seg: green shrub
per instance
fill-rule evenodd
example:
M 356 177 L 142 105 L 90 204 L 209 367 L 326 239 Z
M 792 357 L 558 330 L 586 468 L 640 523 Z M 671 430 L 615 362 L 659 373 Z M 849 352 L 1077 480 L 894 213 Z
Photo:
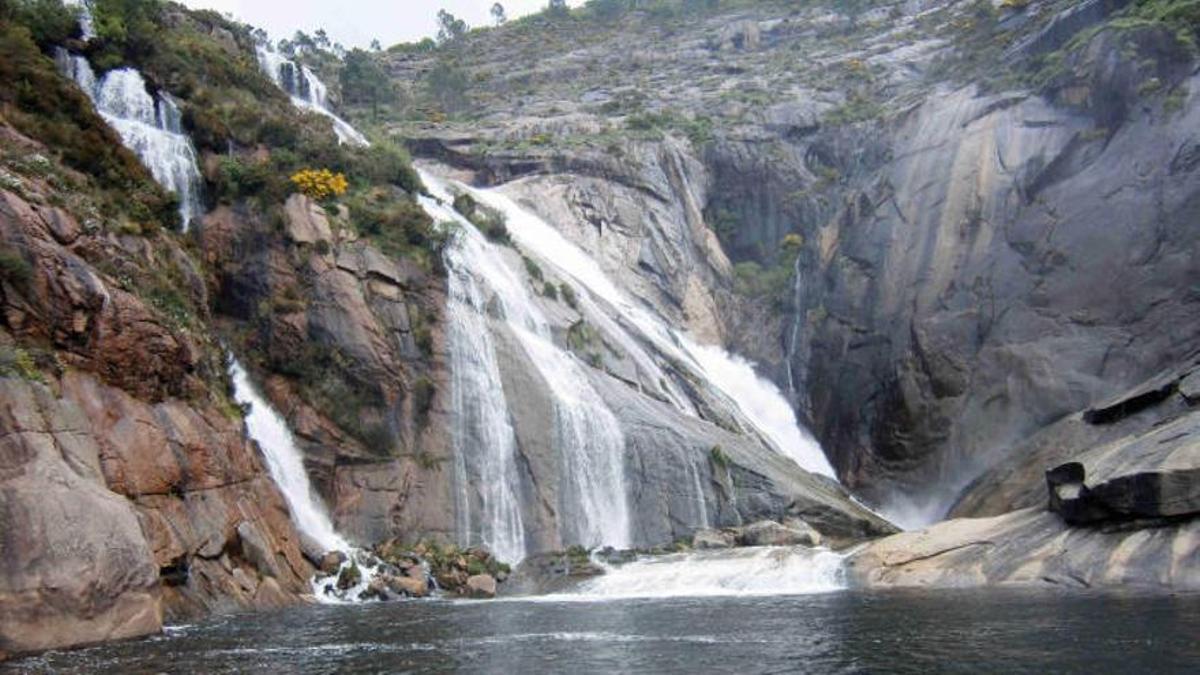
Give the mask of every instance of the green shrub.
M 34 41 L 44 48 L 60 44 L 69 38 L 77 36 L 79 8 L 65 6 L 61 0 L 8 0 L 8 2 L 0 2 L 0 20 L 6 20 L 25 26 L 29 31 Z
M 415 258 L 428 269 L 432 263 L 432 257 L 438 256 L 445 243 L 445 235 L 434 226 L 434 222 L 422 208 L 407 195 L 397 193 L 394 188 L 379 187 L 353 194 L 345 200 L 351 215 L 351 220 L 357 231 L 379 246 L 386 253 L 393 256 Z
M 22 348 L 11 346 L 0 347 L 0 377 L 14 377 L 27 380 L 40 382 L 44 381 L 44 377 L 38 368 L 35 360 L 29 352 Z
M 550 281 L 544 282 L 542 293 L 543 296 L 554 301 L 558 299 L 558 294 L 557 287 Z
M 507 227 L 506 217 L 504 213 L 479 203 L 469 193 L 461 193 L 455 196 L 452 205 L 454 209 L 475 226 L 491 240 L 500 243 L 511 244 L 510 236 Z
M 433 382 L 428 377 L 422 376 L 417 379 L 413 387 L 414 412 L 418 421 L 423 421 L 427 419 L 436 393 L 436 388 Z
M 578 309 L 578 299 L 572 286 L 566 282 L 561 283 L 559 288 L 561 296 L 566 304 L 573 309 Z
M 538 281 L 544 281 L 544 275 L 542 270 L 536 262 L 528 256 L 522 255 L 522 258 L 527 274 L 534 279 Z
M 720 445 L 714 445 L 710 450 L 710 459 L 714 466 L 722 468 L 727 468 L 730 462 L 728 457 L 725 453 Z

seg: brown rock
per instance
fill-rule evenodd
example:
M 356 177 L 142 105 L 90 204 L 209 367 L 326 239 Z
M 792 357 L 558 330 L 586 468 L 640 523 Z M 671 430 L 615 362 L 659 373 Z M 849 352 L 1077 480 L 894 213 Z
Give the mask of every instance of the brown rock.
M 33 651 L 149 634 L 161 630 L 162 610 L 158 593 L 158 570 L 132 504 L 107 489 L 94 465 L 100 450 L 78 425 L 82 417 L 70 402 L 57 400 L 46 386 L 10 379 L 0 380 L 0 426 L 7 432 L 0 440 L 0 513 L 5 514 L 0 536 L 5 571 L 0 576 L 0 632 L 8 650 Z M 72 437 L 65 452 L 55 439 Z
M 319 569 L 321 573 L 329 575 L 336 574 L 342 564 L 346 559 L 345 553 L 338 551 L 330 551 L 324 555 L 320 563 Z
M 386 580 L 389 588 L 394 592 L 411 597 L 424 597 L 428 595 L 428 583 L 423 579 L 419 579 L 407 576 L 389 576 Z
M 793 546 L 797 545 L 814 546 L 820 542 L 820 536 L 812 528 L 802 521 L 792 519 L 792 528 L 774 521 L 767 520 L 756 522 L 741 529 L 737 536 L 737 543 L 742 546 Z
M 464 588 L 463 593 L 469 597 L 476 598 L 495 598 L 497 587 L 497 581 L 490 575 L 484 574 L 470 576 L 467 580 Z
M 288 237 L 297 243 L 314 244 L 321 241 L 330 242 L 332 235 L 325 211 L 321 206 L 303 194 L 296 193 L 290 196 L 286 202 L 284 209 Z
M 707 529 L 703 529 L 695 532 L 693 536 L 692 547 L 696 549 L 720 549 L 733 547 L 735 543 L 735 537 L 733 533 L 721 530 Z

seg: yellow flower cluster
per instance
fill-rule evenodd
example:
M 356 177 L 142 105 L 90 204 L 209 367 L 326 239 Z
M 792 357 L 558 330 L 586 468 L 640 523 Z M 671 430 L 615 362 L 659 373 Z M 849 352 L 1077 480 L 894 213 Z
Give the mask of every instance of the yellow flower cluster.
M 332 196 L 340 196 L 348 190 L 348 181 L 343 173 L 334 173 L 327 169 L 303 169 L 291 176 L 291 180 L 302 193 L 313 199 L 320 201 Z

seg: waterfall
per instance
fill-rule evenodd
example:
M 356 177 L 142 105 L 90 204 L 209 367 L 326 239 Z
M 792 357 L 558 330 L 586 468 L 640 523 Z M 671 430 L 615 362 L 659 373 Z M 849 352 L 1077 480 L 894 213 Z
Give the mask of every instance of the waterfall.
M 201 193 L 202 180 L 195 150 L 182 128 L 180 111 L 174 101 L 166 94 L 151 96 L 141 75 L 136 69 L 124 68 L 111 71 L 98 81 L 87 59 L 58 47 L 55 51 L 55 60 L 64 76 L 71 78 L 92 100 L 100 114 L 119 135 L 125 145 L 137 155 L 159 184 L 177 195 L 182 226 L 185 231 L 202 214 Z
M 293 104 L 302 109 L 315 112 L 332 120 L 334 131 L 341 143 L 366 147 L 370 145 L 366 137 L 350 124 L 337 115 L 329 108 L 327 98 L 327 87 L 309 68 L 286 58 L 267 45 L 258 45 L 257 56 L 261 69 L 278 86 L 291 97 Z
M 546 596 L 540 600 L 567 601 L 587 601 L 638 598 L 690 597 L 736 595 L 792 595 L 831 592 L 845 587 L 843 556 L 827 550 L 802 547 L 757 547 L 714 551 L 700 551 L 641 559 L 619 566 L 607 567 L 605 574 L 583 584 L 575 592 Z
M 81 38 L 86 41 L 95 38 L 96 34 L 94 26 L 94 20 L 91 11 L 91 4 L 90 0 L 66 0 L 65 5 L 79 7 L 79 25 Z
M 296 529 L 317 543 L 324 552 L 339 551 L 347 554 L 337 573 L 326 577 L 316 576 L 311 583 L 314 596 L 318 601 L 335 603 L 356 600 L 383 571 L 380 563 L 373 555 L 354 547 L 337 532 L 319 497 L 314 491 L 303 463 L 302 455 L 284 419 L 273 409 L 252 384 L 244 367 L 235 358 L 230 358 L 228 368 L 233 384 L 236 403 L 250 407 L 245 419 L 248 435 L 259 445 L 272 478 L 288 503 Z M 360 582 L 349 589 L 338 590 L 336 585 L 340 572 L 350 565 L 357 565 L 361 570 Z
M 465 469 L 458 479 L 459 505 L 471 509 L 467 483 L 474 483 L 480 494 L 482 517 L 489 521 L 478 528 L 489 547 L 499 547 L 524 538 L 511 530 L 520 525 L 515 442 L 500 381 L 490 322 L 498 322 L 516 339 L 549 388 L 554 404 L 554 445 L 562 462 L 564 490 L 560 507 L 560 535 L 566 544 L 629 546 L 631 542 L 628 496 L 624 472 L 625 440 L 618 421 L 590 383 L 587 367 L 573 354 L 553 343 L 550 327 L 526 283 L 505 261 L 503 253 L 462 216 L 445 206 L 452 198 L 440 181 L 423 172 L 422 179 L 440 201 L 422 197 L 421 204 L 437 221 L 452 221 L 460 228 L 445 257 L 450 276 L 451 298 L 449 345 L 454 387 L 456 465 Z M 483 383 L 491 388 L 487 393 L 478 389 Z M 468 517 L 459 514 L 460 525 Z
M 234 387 L 234 394 L 236 402 L 251 407 L 245 419 L 249 436 L 258 443 L 266 460 L 272 477 L 287 501 L 298 529 L 317 543 L 326 551 L 349 551 L 351 546 L 336 531 L 318 496 L 314 492 L 303 464 L 302 456 L 285 422 L 260 395 L 251 383 L 247 372 L 235 358 L 229 361 L 229 371 Z
M 670 327 L 659 317 L 627 297 L 607 276 L 593 258 L 562 236 L 557 230 L 498 191 L 469 189 L 464 186 L 479 201 L 505 214 L 510 235 L 523 249 L 556 268 L 564 277 L 573 278 L 617 312 L 622 324 L 633 326 L 660 351 L 679 362 L 690 364 L 746 418 L 780 452 L 794 461 L 805 470 L 833 478 L 835 474 L 818 443 L 798 422 L 795 413 L 782 393 L 771 382 L 759 376 L 748 362 L 717 347 L 699 345 L 686 335 Z
M 517 493 L 516 439 L 509 417 L 507 403 L 486 317 L 486 297 L 471 273 L 468 260 L 481 256 L 464 254 L 463 248 L 479 246 L 478 240 L 470 239 L 447 251 L 449 298 L 447 308 L 447 339 L 450 355 L 453 422 L 452 435 L 457 482 L 456 501 L 457 529 L 464 545 L 472 544 L 471 511 L 480 511 L 479 540 L 502 560 L 513 562 L 523 559 L 526 551 L 520 504 Z M 478 479 L 478 505 L 470 498 L 469 490 L 472 475 Z

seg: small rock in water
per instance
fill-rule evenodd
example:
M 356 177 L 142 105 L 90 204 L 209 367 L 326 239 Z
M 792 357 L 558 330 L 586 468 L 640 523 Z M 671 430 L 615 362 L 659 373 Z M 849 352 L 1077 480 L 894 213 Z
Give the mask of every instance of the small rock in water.
M 336 585 L 339 590 L 347 590 L 357 585 L 361 580 L 361 572 L 357 564 L 352 562 L 349 566 L 344 567 L 339 574 Z
M 737 543 L 742 546 L 816 546 L 820 540 L 820 535 L 803 521 L 795 520 L 790 521 L 789 526 L 768 520 L 762 520 L 747 526 L 736 536 Z
M 377 578 L 371 581 L 367 588 L 359 596 L 359 600 L 375 600 L 386 601 L 392 598 L 387 584 L 383 579 Z
M 330 575 L 336 574 L 341 566 L 347 559 L 346 554 L 340 551 L 331 551 L 324 554 L 320 562 L 319 569 L 323 574 Z
M 479 574 L 468 578 L 462 592 L 467 596 L 473 598 L 495 598 L 497 587 L 497 583 L 495 578 L 488 574 Z
M 732 548 L 735 543 L 735 535 L 731 532 L 709 529 L 697 530 L 693 537 L 692 547 L 696 549 L 719 549 Z

